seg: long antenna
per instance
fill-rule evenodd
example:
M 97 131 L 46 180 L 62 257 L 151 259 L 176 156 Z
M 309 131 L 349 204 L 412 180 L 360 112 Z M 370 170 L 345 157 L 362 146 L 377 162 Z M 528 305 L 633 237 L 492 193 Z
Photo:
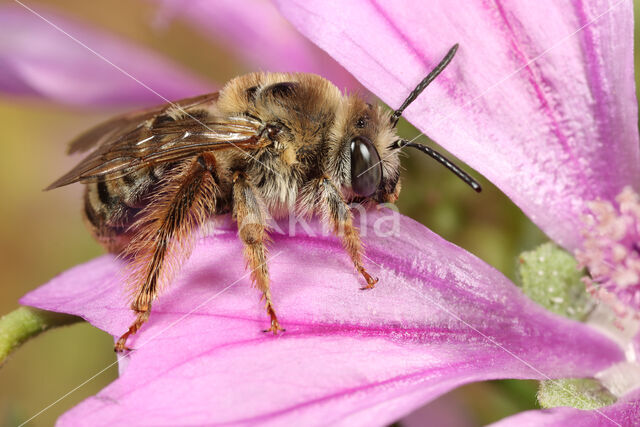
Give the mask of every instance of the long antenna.
M 395 111 L 391 117 L 391 123 L 393 127 L 395 127 L 404 110 L 421 94 L 424 90 L 447 66 L 453 58 L 457 50 L 459 45 L 455 44 L 448 52 L 439 64 L 425 77 L 409 95 L 400 107 Z
M 481 192 L 482 189 L 479 183 L 468 174 L 441 154 L 429 147 L 428 146 L 403 140 L 398 140 L 390 147 L 393 149 L 398 149 L 406 146 L 415 148 L 430 156 L 443 165 L 457 176 L 477 192 Z

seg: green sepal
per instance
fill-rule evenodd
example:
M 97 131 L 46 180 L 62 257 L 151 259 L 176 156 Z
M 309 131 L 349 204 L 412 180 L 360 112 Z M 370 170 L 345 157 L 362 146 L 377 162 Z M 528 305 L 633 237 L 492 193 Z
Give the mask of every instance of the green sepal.
M 616 398 L 596 380 L 592 379 L 558 379 L 556 380 L 548 380 L 540 382 L 537 398 L 539 403 L 542 408 L 551 408 L 565 406 L 586 410 L 591 410 L 610 405 L 616 402 Z
M 519 257 L 519 274 L 523 292 L 531 299 L 553 312 L 575 320 L 584 320 L 594 306 L 589 296 L 581 279 L 585 273 L 578 269 L 576 260 L 569 253 L 552 243 L 545 243 L 531 251 L 523 252 Z

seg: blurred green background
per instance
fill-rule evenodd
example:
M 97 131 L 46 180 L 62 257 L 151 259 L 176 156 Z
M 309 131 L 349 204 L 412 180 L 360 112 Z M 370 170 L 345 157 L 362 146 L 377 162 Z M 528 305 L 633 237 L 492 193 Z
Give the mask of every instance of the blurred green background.
M 80 131 L 111 115 L 117 111 L 90 112 L 20 99 L 0 98 L 0 196 L 0 249 L 0 314 L 16 309 L 18 299 L 25 293 L 70 267 L 101 254 L 103 250 L 91 238 L 81 221 L 81 186 L 70 186 L 51 192 L 42 192 L 43 188 L 71 166 L 74 161 L 65 157 L 66 143 Z M 534 247 L 545 240 L 544 235 L 499 191 L 485 180 L 481 179 L 484 190 L 479 196 L 443 168 L 425 156 L 413 155 L 403 158 L 403 189 L 398 205 L 401 212 L 421 222 L 445 238 L 470 251 L 515 280 L 516 257 L 520 252 Z M 23 345 L 0 370 L 0 425 L 19 425 L 114 362 L 113 338 L 85 323 L 53 330 Z M 223 82 L 248 70 L 227 50 L 178 20 L 159 31 L 151 26 L 156 14 L 150 3 L 122 0 L 99 2 L 77 0 L 31 1 L 27 3 L 36 9 L 43 5 L 55 7 L 71 16 L 149 47 L 188 67 L 213 82 Z M 516 412 L 536 407 L 536 382 L 508 380 L 472 384 L 453 391 L 422 410 L 422 416 L 434 420 L 430 411 L 456 413 L 450 420 L 439 418 L 449 425 L 479 425 L 494 421 Z M 60 414 L 90 395 L 94 394 L 118 376 L 114 365 L 49 408 L 28 424 L 35 426 L 51 426 Z M 404 121 L 399 132 L 410 139 L 419 133 Z M 200 54 L 194 54 L 193 45 L 203 47 Z

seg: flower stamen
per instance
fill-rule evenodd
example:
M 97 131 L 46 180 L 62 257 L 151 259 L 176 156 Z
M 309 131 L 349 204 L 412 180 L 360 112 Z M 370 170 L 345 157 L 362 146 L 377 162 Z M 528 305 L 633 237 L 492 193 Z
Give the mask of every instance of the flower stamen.
M 588 203 L 589 212 L 583 217 L 585 228 L 582 233 L 584 239 L 582 248 L 575 252 L 580 268 L 587 268 L 590 275 L 582 279 L 588 292 L 595 298 L 610 306 L 619 318 L 630 316 L 640 319 L 640 198 L 631 187 L 627 186 L 615 199 L 615 203 L 599 200 Z

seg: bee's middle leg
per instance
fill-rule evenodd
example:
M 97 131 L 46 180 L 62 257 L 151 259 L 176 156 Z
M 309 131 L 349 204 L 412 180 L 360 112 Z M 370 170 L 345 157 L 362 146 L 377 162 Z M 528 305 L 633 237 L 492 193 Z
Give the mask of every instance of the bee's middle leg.
M 234 215 L 238 225 L 239 235 L 245 247 L 245 256 L 248 262 L 248 266 L 251 270 L 251 278 L 256 287 L 262 291 L 266 306 L 266 310 L 270 318 L 270 328 L 264 331 L 276 333 L 284 330 L 280 326 L 272 301 L 270 289 L 270 282 L 266 257 L 267 251 L 265 243 L 267 239 L 266 230 L 266 215 L 257 195 L 244 173 L 236 172 L 233 179 L 233 193 Z

